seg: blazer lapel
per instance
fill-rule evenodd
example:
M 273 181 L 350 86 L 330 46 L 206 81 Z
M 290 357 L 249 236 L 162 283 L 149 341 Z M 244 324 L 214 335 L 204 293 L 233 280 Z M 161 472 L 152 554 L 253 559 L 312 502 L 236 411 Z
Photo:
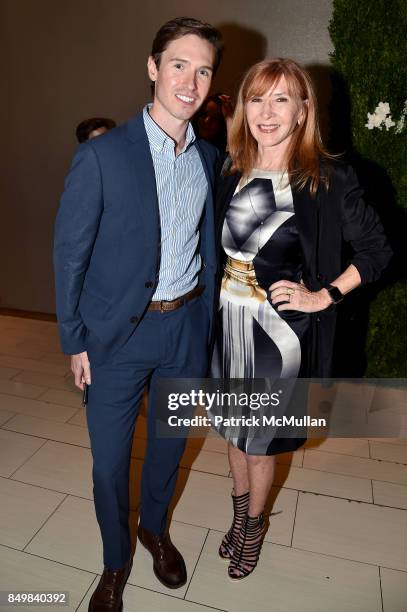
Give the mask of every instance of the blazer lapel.
M 307 184 L 303 189 L 299 190 L 293 189 L 293 202 L 296 222 L 303 254 L 304 276 L 315 279 L 317 268 L 317 240 L 319 216 L 319 194 L 313 199 L 309 193 L 309 185 Z
M 214 266 L 216 265 L 215 254 L 214 218 L 213 183 L 214 185 L 214 169 L 208 161 L 204 148 L 201 146 L 199 141 L 196 141 L 196 148 L 200 156 L 202 164 L 208 184 L 208 192 L 205 203 L 201 226 L 201 242 L 204 261 Z
M 143 117 L 142 113 L 140 113 L 128 122 L 127 127 L 127 135 L 131 149 L 132 165 L 140 203 L 139 211 L 143 218 L 144 225 L 151 236 L 152 240 L 156 239 L 159 245 L 161 232 L 160 227 L 159 209 L 154 168 L 150 147 L 144 125 Z

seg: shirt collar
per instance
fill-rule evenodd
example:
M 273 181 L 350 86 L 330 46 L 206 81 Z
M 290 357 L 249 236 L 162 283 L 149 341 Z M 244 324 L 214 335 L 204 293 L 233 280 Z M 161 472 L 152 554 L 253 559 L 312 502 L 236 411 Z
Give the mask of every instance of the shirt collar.
M 167 134 L 160 127 L 152 118 L 149 113 L 152 103 L 148 103 L 143 110 L 143 115 L 144 123 L 148 139 L 150 144 L 156 151 L 161 152 L 165 150 L 170 150 L 173 154 L 174 150 L 174 140 Z M 182 152 L 186 151 L 189 146 L 195 141 L 196 136 L 190 121 L 186 132 L 185 145 Z

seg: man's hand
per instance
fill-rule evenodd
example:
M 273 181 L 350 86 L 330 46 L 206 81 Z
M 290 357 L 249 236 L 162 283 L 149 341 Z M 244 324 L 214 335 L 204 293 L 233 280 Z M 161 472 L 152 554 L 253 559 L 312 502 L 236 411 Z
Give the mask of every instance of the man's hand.
M 87 351 L 77 354 L 71 356 L 71 370 L 74 375 L 74 381 L 76 386 L 83 391 L 84 387 L 84 383 L 90 386 L 91 382 L 90 363 L 89 363 Z

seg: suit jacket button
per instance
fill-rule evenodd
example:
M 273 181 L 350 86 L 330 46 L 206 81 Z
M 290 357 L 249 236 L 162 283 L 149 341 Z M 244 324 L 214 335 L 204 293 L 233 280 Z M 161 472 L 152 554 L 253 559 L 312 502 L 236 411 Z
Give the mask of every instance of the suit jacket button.
M 151 281 L 147 281 L 146 283 L 145 281 L 145 287 L 148 288 L 152 288 L 154 285 L 155 284 Z
M 135 324 L 138 322 L 138 317 L 136 316 L 132 316 L 130 319 L 130 323 Z

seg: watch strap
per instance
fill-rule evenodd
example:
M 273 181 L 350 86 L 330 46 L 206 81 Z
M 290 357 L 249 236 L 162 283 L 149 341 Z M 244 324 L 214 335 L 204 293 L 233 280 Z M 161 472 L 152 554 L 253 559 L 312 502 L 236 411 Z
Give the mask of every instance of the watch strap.
M 344 296 L 337 286 L 329 285 L 326 288 L 334 304 L 337 304 L 341 302 L 344 298 Z

